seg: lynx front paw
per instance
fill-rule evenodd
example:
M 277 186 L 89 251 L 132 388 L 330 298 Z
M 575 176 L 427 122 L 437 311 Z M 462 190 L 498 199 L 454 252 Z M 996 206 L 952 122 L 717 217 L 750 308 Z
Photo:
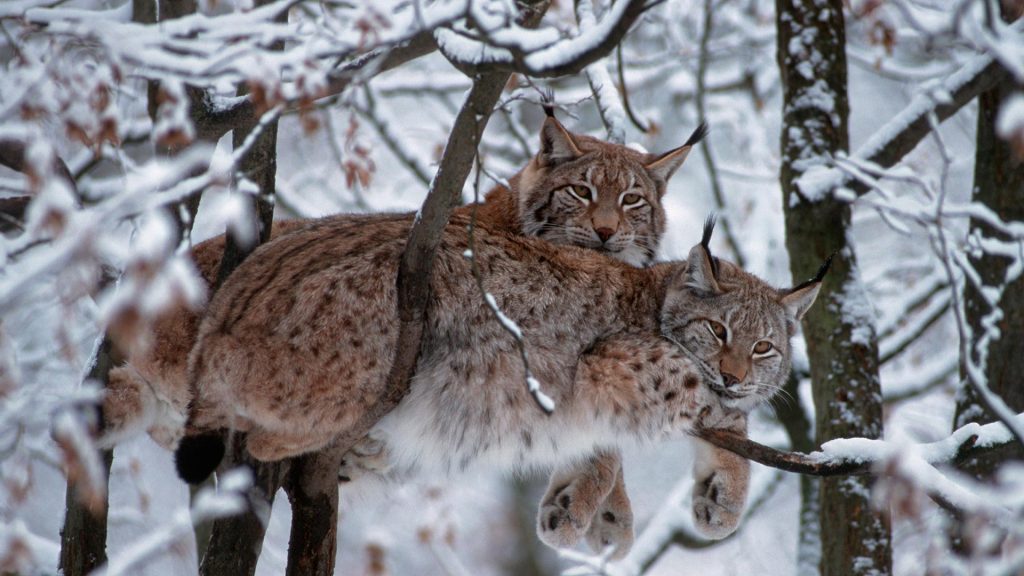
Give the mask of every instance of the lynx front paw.
M 695 526 L 701 534 L 710 539 L 721 539 L 734 532 L 743 512 L 745 490 L 737 500 L 733 490 L 721 474 L 714 473 L 705 479 L 696 483 L 692 496 L 693 511 Z
M 590 548 L 596 552 L 602 552 L 610 546 L 615 548 L 610 558 L 620 559 L 628 553 L 634 543 L 633 517 L 631 508 L 628 498 L 623 502 L 613 502 L 614 492 L 603 504 L 594 518 L 589 529 L 585 535 Z
M 549 492 L 550 496 L 544 500 L 540 509 L 538 521 L 538 535 L 545 544 L 557 548 L 573 547 L 581 539 L 589 526 L 595 506 L 587 506 L 578 498 L 579 494 L 572 483 Z

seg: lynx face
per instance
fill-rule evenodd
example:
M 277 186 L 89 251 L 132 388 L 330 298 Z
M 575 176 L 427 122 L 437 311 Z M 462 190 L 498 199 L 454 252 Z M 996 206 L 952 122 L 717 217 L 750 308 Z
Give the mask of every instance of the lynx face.
M 815 299 L 820 284 L 816 282 L 785 290 L 772 288 L 754 275 L 746 273 L 733 264 L 712 257 L 705 241 L 693 248 L 688 256 L 685 283 L 675 283 L 666 298 L 662 314 L 662 333 L 682 348 L 696 364 L 704 380 L 720 397 L 724 407 L 747 412 L 770 398 L 783 387 L 791 365 L 790 339 L 800 318 Z M 819 275 L 828 269 L 826 263 Z
M 537 236 L 556 244 L 575 245 L 595 250 L 635 266 L 647 265 L 654 257 L 665 227 L 665 213 L 661 202 L 669 178 L 683 162 L 691 149 L 707 132 L 704 126 L 699 127 L 684 145 L 663 155 L 644 154 L 623 146 L 568 132 L 553 116 L 549 116 L 541 132 L 541 151 L 523 172 L 519 185 L 520 212 L 525 235 Z

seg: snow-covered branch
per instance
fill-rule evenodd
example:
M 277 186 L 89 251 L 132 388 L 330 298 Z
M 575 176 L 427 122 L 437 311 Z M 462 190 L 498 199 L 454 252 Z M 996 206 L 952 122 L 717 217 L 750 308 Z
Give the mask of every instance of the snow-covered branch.
M 933 114 L 941 121 L 950 117 L 982 93 L 1010 77 L 1010 73 L 991 55 L 983 54 L 975 57 L 953 74 L 944 79 L 939 85 L 918 95 L 900 112 L 879 129 L 850 156 L 850 160 L 870 163 L 883 167 L 890 167 L 896 164 L 931 132 L 928 116 Z M 799 192 L 804 199 L 815 200 L 842 188 L 851 190 L 861 196 L 872 189 L 836 166 L 820 165 L 809 168 L 799 179 L 797 185 Z
M 896 456 L 912 453 L 931 465 L 956 465 L 987 452 L 999 449 L 1014 441 L 1006 426 L 1001 423 L 982 424 L 972 423 L 960 428 L 946 438 L 935 442 L 913 445 L 903 445 L 884 440 L 861 438 L 848 438 L 833 440 L 824 444 L 819 451 L 808 453 L 781 451 L 729 432 L 711 429 L 699 429 L 695 435 L 710 443 L 761 464 L 789 472 L 818 476 L 879 475 L 885 472 L 879 466 Z M 1015 422 L 1019 425 L 1024 424 L 1024 414 L 1016 416 Z
M 604 57 L 618 44 L 641 15 L 655 4 L 647 0 L 624 0 L 614 4 L 602 20 L 589 30 L 581 30 L 578 36 L 560 40 L 540 49 L 538 43 L 532 43 L 530 50 L 524 49 L 525 43 L 519 42 L 498 48 L 486 41 L 472 39 L 451 30 L 440 30 L 436 36 L 438 47 L 449 61 L 470 76 L 488 71 L 514 72 L 536 77 L 555 77 L 578 73 L 591 64 Z M 543 1 L 536 4 L 543 6 L 547 4 Z

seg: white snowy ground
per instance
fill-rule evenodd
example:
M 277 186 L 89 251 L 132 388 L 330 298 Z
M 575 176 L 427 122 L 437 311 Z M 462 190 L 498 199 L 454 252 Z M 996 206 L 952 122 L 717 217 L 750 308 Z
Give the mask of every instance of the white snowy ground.
M 389 494 L 364 497 L 341 511 L 339 574 L 362 571 L 368 541 L 385 545 L 392 574 L 444 574 L 442 563 L 453 556 L 473 574 L 501 574 L 501 565 L 516 553 L 509 488 L 504 478 L 485 473 L 452 479 L 432 498 L 425 487 L 408 486 Z M 749 101 L 720 99 L 712 103 L 712 139 L 720 164 L 731 169 L 723 178 L 732 212 L 739 217 L 740 240 L 750 257 L 750 269 L 781 285 L 791 283 L 783 247 L 781 201 L 776 178 L 779 101 L 776 92 L 754 124 L 750 122 Z M 696 574 L 718 576 L 737 574 L 785 575 L 794 573 L 797 541 L 798 480 L 786 474 L 768 505 L 742 525 L 740 535 L 723 544 L 702 550 L 672 549 L 651 574 Z M 122 554 L 188 502 L 188 489 L 175 477 L 169 454 L 144 437 L 117 448 L 112 472 L 109 552 L 112 557 Z M 685 443 L 631 450 L 626 456 L 626 477 L 641 533 L 657 514 L 660 522 L 685 519 L 689 500 L 666 504 L 669 493 L 688 494 L 689 487 L 677 483 L 688 475 L 691 455 Z M 279 176 L 292 204 L 301 203 L 311 213 L 335 212 L 341 204 L 321 192 L 340 186 L 344 178 L 332 168 L 320 133 L 307 140 L 289 118 L 281 132 Z M 855 233 L 861 265 L 875 305 L 883 315 L 899 315 L 902 311 L 885 309 L 886 298 L 906 285 L 888 282 L 881 271 L 897 257 L 912 262 L 923 255 L 927 243 L 896 237 L 871 212 L 857 212 Z M 698 151 L 674 179 L 666 202 L 670 223 L 662 251 L 665 258 L 682 257 L 697 238 L 700 224 L 713 204 Z M 55 570 L 64 502 L 64 482 L 56 469 L 37 463 L 32 466 L 32 489 L 23 503 L 0 502 L 0 506 L 11 507 L 40 543 L 39 553 L 51 555 L 45 570 Z M 850 67 L 853 148 L 910 99 L 898 84 L 879 79 L 856 67 Z M 901 404 L 887 413 L 886 437 L 928 441 L 948 434 L 953 413 L 950 390 L 941 389 L 922 398 Z M 377 143 L 378 173 L 367 199 L 372 209 L 415 209 L 424 191 Z M 931 330 L 925 345 L 885 371 L 885 382 L 913 382 L 933 370 L 940 359 L 926 353 L 928 343 L 950 352 L 954 335 L 946 324 Z M 948 122 L 943 129 L 959 155 L 952 172 L 951 189 L 962 195 L 971 188 L 973 108 Z M 257 574 L 268 576 L 284 572 L 289 516 L 286 498 L 276 500 Z M 183 575 L 196 573 L 194 543 L 187 539 L 132 574 Z M 642 143 L 651 150 L 667 150 L 695 126 L 692 104 L 677 112 L 662 112 L 665 128 L 657 141 Z M 920 543 L 898 522 L 895 527 L 896 574 L 914 574 Z M 410 116 L 397 123 L 398 129 L 418 150 L 428 150 L 444 136 L 438 128 Z M 451 551 L 442 546 L 431 550 L 417 534 L 424 525 L 453 532 Z M 41 371 L 34 380 L 41 385 L 70 386 L 78 376 L 65 370 L 62 374 Z M 41 299 L 22 312 L 26 327 L 35 313 L 54 313 L 54 300 Z M 756 439 L 775 443 L 783 439 L 777 428 L 762 424 L 752 433 Z M 914 165 L 931 165 L 936 152 L 925 144 L 911 156 Z M 639 108 L 657 100 L 653 94 L 632 94 Z M 200 220 L 196 238 L 216 233 Z M 601 135 L 591 116 L 585 131 Z M 429 110 L 410 106 L 408 114 L 430 114 Z M 570 119 L 565 123 L 579 131 L 581 125 Z M 88 349 L 87 338 L 78 343 L 81 351 Z

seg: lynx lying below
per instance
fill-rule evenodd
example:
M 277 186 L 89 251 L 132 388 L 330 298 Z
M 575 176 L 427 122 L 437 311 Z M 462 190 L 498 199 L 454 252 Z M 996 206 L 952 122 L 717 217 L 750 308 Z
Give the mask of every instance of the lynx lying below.
M 491 317 L 468 270 L 466 220 L 457 217 L 445 232 L 436 265 L 421 358 L 408 396 L 373 428 L 373 436 L 386 441 L 392 474 L 403 475 L 430 468 L 453 472 L 476 463 L 548 465 L 593 455 L 595 448 L 615 446 L 626 438 L 653 440 L 686 434 L 695 424 L 741 426 L 743 414 L 779 388 L 789 371 L 789 335 L 816 295 L 821 277 L 791 290 L 777 291 L 731 264 L 713 259 L 707 246 L 711 230 L 683 261 L 638 270 L 590 252 L 477 228 L 474 251 L 488 289 L 504 312 L 522 328 L 534 371 L 558 406 L 551 417 L 541 414 L 524 388 L 522 366 L 512 340 Z M 248 432 L 248 449 L 258 459 L 275 460 L 322 448 L 340 436 L 371 432 L 351 428 L 382 391 L 396 336 L 394 275 L 410 222 L 408 216 L 332 217 L 263 246 L 235 272 L 213 299 L 190 360 L 195 392 L 189 435 L 223 427 Z M 698 459 L 697 520 L 721 521 L 720 515 L 738 514 L 735 485 L 746 486 L 747 463 L 739 459 L 717 469 Z M 207 475 L 218 462 L 190 462 L 188 438 L 179 450 L 179 463 Z M 553 532 L 573 514 L 571 501 L 563 517 L 552 522 Z

